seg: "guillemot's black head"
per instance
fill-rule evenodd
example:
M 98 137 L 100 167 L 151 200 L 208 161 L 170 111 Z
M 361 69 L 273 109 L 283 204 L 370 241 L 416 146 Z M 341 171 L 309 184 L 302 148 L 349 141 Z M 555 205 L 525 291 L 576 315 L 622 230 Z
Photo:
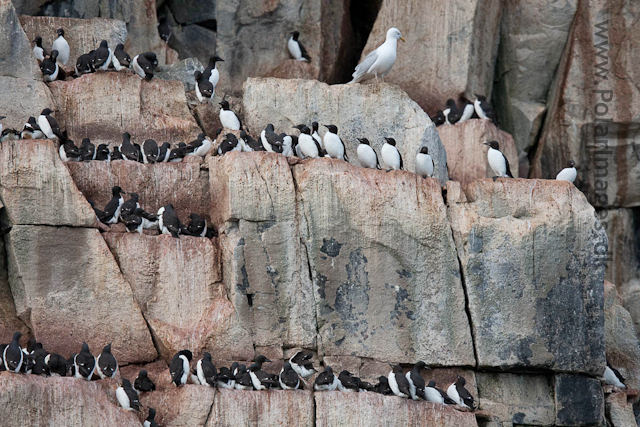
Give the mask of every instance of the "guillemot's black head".
M 122 50 L 124 50 L 124 46 L 121 42 L 119 45 L 118 43 L 115 50 L 117 51 Z
M 197 81 L 199 81 L 203 75 L 201 71 L 197 70 L 195 71 L 194 72 L 194 79 Z
M 447 100 L 445 105 L 449 108 L 455 107 L 455 101 L 451 98 Z
M 419 372 L 420 371 L 423 369 L 430 369 L 426 364 L 426 363 L 422 361 L 418 361 L 414 366 L 413 369 Z
M 389 138 L 385 137 L 385 140 L 389 145 L 396 146 L 396 143 L 395 139 L 391 138 Z
M 50 59 L 55 63 L 56 60 L 59 54 L 60 53 L 56 50 L 52 50 L 49 56 Z
M 37 36 L 33 41 L 34 44 L 35 42 L 35 45 L 41 48 L 42 48 L 42 38 L 41 36 Z
M 370 145 L 370 143 L 368 139 L 366 138 L 357 138 L 357 140 L 362 144 L 371 146 Z
M 58 36 L 60 36 L 64 37 L 65 33 L 64 29 L 60 28 L 57 31 Z
M 477 99 L 477 100 L 482 101 L 486 101 L 486 96 L 475 94 L 475 95 Z
M 210 64 L 215 64 L 217 62 L 224 62 L 224 60 L 220 57 L 217 55 L 212 55 L 209 60 Z
M 108 42 L 106 40 L 102 40 L 100 44 L 100 47 L 103 48 L 108 48 Z
M 324 126 L 332 133 L 337 134 L 338 131 L 337 126 L 333 125 L 329 124 L 331 125 L 322 125 Z
M 569 168 L 574 168 L 576 164 L 573 160 L 569 160 L 566 167 Z
M 499 143 L 496 141 L 491 141 L 489 142 L 485 142 L 484 145 L 486 145 L 493 149 L 498 150 L 499 150 Z
M 458 374 L 455 384 L 461 386 L 465 386 L 466 382 L 465 378 L 459 375 Z
M 225 110 L 229 110 L 230 108 L 228 101 L 224 100 L 219 103 L 219 105 Z
M 262 355 L 258 355 L 255 359 L 255 362 L 261 364 L 267 362 L 271 362 L 266 356 Z
M 313 123 L 312 121 L 312 128 L 311 128 L 313 132 L 317 132 L 319 128 L 319 126 L 318 122 L 314 121 Z
M 112 195 L 115 197 L 119 197 L 121 193 L 124 193 L 120 186 L 114 186 L 112 189 Z
M 422 154 L 428 154 L 428 148 L 426 146 L 422 146 L 424 147 L 421 147 L 420 152 Z
M 293 38 L 293 40 L 297 41 L 300 34 L 298 31 L 295 31 L 291 32 L 291 34 Z

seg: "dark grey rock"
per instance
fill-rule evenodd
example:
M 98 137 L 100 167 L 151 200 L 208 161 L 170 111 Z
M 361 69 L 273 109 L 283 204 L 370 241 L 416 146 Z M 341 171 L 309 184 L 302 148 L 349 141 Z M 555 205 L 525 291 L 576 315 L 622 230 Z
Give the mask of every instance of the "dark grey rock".
M 166 80 L 174 80 L 181 81 L 184 85 L 186 91 L 195 89 L 194 71 L 198 70 L 203 71 L 204 67 L 198 59 L 192 58 L 188 58 L 167 66 L 160 66 L 158 72 L 153 77 Z
M 31 44 L 22 28 L 15 10 L 10 0 L 4 0 L 0 2 L 0 23 L 2 23 L 2 31 L 0 31 L 0 76 L 7 76 L 31 80 L 42 80 L 42 76 L 36 59 L 33 53 Z
M 555 380 L 556 420 L 556 425 L 561 426 L 601 426 L 604 420 L 604 394 L 599 380 L 579 375 L 561 374 L 557 374 Z
M 167 0 L 165 4 L 171 11 L 176 22 L 182 25 L 187 25 L 210 20 L 216 19 L 216 0 Z
M 194 57 L 204 64 L 207 64 L 209 57 L 215 53 L 216 41 L 216 32 L 196 24 L 179 26 L 172 27 L 172 33 L 169 42 L 169 46 L 174 49 L 179 53 L 180 58 Z M 221 80 L 226 76 L 222 75 Z M 218 65 L 221 66 L 223 62 Z

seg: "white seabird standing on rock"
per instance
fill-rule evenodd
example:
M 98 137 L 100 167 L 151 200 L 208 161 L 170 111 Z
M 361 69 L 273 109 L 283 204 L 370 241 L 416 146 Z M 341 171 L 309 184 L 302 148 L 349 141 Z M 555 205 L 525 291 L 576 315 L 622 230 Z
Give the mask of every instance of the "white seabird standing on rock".
M 403 170 L 403 163 L 401 155 L 398 150 L 396 146 L 396 141 L 392 138 L 385 138 L 385 142 L 381 150 L 382 164 L 383 168 L 388 171 L 391 170 Z
M 290 34 L 292 35 L 288 41 L 287 46 L 289 52 L 294 59 L 301 61 L 311 62 L 311 58 L 306 50 L 302 44 L 298 39 L 300 34 L 298 31 L 294 31 Z
M 434 165 L 433 160 L 428 153 L 428 148 L 424 145 L 420 150 L 416 157 L 415 173 L 425 178 L 433 176 L 434 169 Z
M 357 154 L 360 165 L 365 168 L 380 169 L 380 166 L 377 155 L 375 151 L 371 146 L 369 141 L 365 138 L 358 138 L 359 144 L 356 152 Z
M 58 38 L 53 42 L 51 50 L 57 50 L 58 54 L 57 61 L 61 63 L 62 65 L 66 65 L 68 61 L 70 53 L 70 48 L 68 43 L 64 37 L 65 31 L 61 28 L 57 29 Z
M 574 182 L 577 176 L 577 172 L 574 161 L 570 160 L 567 165 L 564 169 L 560 171 L 556 177 L 556 180 L 563 181 Z
M 353 79 L 349 84 L 362 82 L 374 77 L 378 80 L 378 78 L 383 79 L 390 71 L 396 60 L 397 39 L 405 41 L 400 32 L 397 28 L 391 28 L 387 31 L 385 42 L 375 50 L 370 53 L 356 68 L 353 74 Z
M 496 178 L 502 177 L 506 177 L 513 178 L 510 169 L 509 162 L 501 151 L 499 151 L 499 145 L 497 141 L 484 142 L 484 144 L 490 147 L 487 153 L 488 162 L 491 168 L 496 175 L 493 178 L 494 182 Z
M 231 111 L 228 101 L 224 100 L 219 103 L 221 107 L 219 115 L 221 124 L 222 124 L 223 128 L 233 130 L 240 130 L 241 126 L 241 122 L 232 109 Z

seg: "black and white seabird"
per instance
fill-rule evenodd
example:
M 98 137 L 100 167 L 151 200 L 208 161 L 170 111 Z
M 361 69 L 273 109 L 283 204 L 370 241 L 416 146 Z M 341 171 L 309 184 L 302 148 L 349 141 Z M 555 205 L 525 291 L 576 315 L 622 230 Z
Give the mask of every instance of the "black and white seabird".
M 143 219 L 142 215 L 145 211 L 139 207 L 135 208 L 133 212 L 121 213 L 120 217 L 120 221 L 124 223 L 126 227 L 127 232 L 136 232 L 142 235 L 144 227 L 143 224 Z
M 152 380 L 148 376 L 147 370 L 141 369 L 137 377 L 134 382 L 134 389 L 140 392 L 148 392 L 155 391 L 156 387 Z
M 66 162 L 68 161 L 72 161 L 76 162 L 81 160 L 81 154 L 80 149 L 76 146 L 72 140 L 67 140 L 59 147 L 59 153 L 62 160 Z
M 138 162 L 141 161 L 140 157 L 140 151 L 130 142 L 131 136 L 127 131 L 123 135 L 123 143 L 118 147 L 124 159 Z
M 179 238 L 179 233 L 185 234 L 186 228 L 180 221 L 178 217 L 173 208 L 173 204 L 168 204 L 165 206 L 160 208 L 158 212 L 159 229 L 162 234 L 171 234 L 175 238 Z
M 114 186 L 112 189 L 112 197 L 105 207 L 104 212 L 103 223 L 108 224 L 116 224 L 120 217 L 121 208 L 124 203 L 124 199 L 122 195 L 124 193 L 120 186 Z
M 324 154 L 323 150 L 317 140 L 312 137 L 310 129 L 304 124 L 294 126 L 294 128 L 299 129 L 301 133 L 298 137 L 298 146 L 304 158 L 318 158 Z
M 120 43 L 116 47 L 115 51 L 112 54 L 111 60 L 113 66 L 116 71 L 125 70 L 129 68 L 132 61 L 130 56 L 124 49 L 124 45 Z
M 96 160 L 97 151 L 96 153 L 95 144 L 91 143 L 90 138 L 84 138 L 79 149 L 81 160 L 86 161 Z
M 48 56 L 48 52 L 43 48 L 42 43 L 42 37 L 37 35 L 33 41 L 34 45 L 33 51 L 38 61 L 43 61 L 46 56 Z
M 235 375 L 235 389 L 240 390 L 254 390 L 254 389 L 250 374 L 245 365 L 242 364 L 238 366 L 237 371 Z
M 183 146 L 177 145 L 179 146 L 174 148 L 169 151 L 169 156 L 167 160 L 169 162 L 175 163 L 178 162 L 182 162 L 183 158 L 188 154 L 186 145 L 181 145 Z
M 464 387 L 466 382 L 464 378 L 458 375 L 457 380 L 448 387 L 447 392 L 448 397 L 452 400 L 457 404 L 463 407 L 474 409 L 474 400 L 468 390 Z
M 58 56 L 57 60 L 63 65 L 66 65 L 69 59 L 70 51 L 69 45 L 64 37 L 65 31 L 61 28 L 57 30 L 58 37 L 54 41 L 52 45 L 52 51 L 58 51 Z
M 282 144 L 283 143 L 281 135 L 275 133 L 273 124 L 268 124 L 265 129 L 261 131 L 260 138 L 263 146 L 266 151 L 271 152 L 281 152 Z
M 90 204 L 94 211 L 98 220 L 104 223 L 104 212 L 96 207 L 95 204 L 95 202 L 91 199 L 88 198 L 87 201 Z
M 225 137 L 221 142 L 218 148 L 217 153 L 219 155 L 223 155 L 228 152 L 235 151 L 242 151 L 242 146 L 239 141 L 234 134 L 228 133 Z
M 148 81 L 152 79 L 154 75 L 158 63 L 156 55 L 154 52 L 146 52 L 135 56 L 132 61 L 133 68 L 136 74 L 140 77 Z
M 255 390 L 265 390 L 269 388 L 273 385 L 269 374 L 262 370 L 263 363 L 271 362 L 266 356 L 262 355 L 258 355 L 255 359 L 254 363 L 248 369 L 252 384 Z
M 434 116 L 430 117 L 435 126 L 438 127 L 446 123 L 446 119 L 442 110 L 437 110 L 436 114 Z
M 157 162 L 168 162 L 171 150 L 170 149 L 170 145 L 168 142 L 164 142 L 160 147 L 159 150 L 159 154 L 157 160 Z
M 53 50 L 49 56 L 45 57 L 40 66 L 41 71 L 43 75 L 43 80 L 46 82 L 52 82 L 56 80 L 59 74 L 60 69 L 58 65 L 57 61 L 59 54 L 58 50 Z
M 265 151 L 265 149 L 261 142 L 257 141 L 243 130 L 242 130 L 240 134 L 240 138 L 243 142 L 242 151 L 248 152 L 259 151 Z
M 48 108 L 43 110 L 38 118 L 38 124 L 41 130 L 48 139 L 53 139 L 58 138 L 61 142 L 65 139 L 60 129 L 58 122 L 51 115 L 52 111 Z
M 311 361 L 313 353 L 306 351 L 299 351 L 289 359 L 289 363 L 291 363 L 292 367 L 302 378 L 306 378 L 312 375 L 316 372 Z
M 300 378 L 292 367 L 291 363 L 286 362 L 280 372 L 279 377 L 279 381 L 280 387 L 284 390 L 294 390 L 300 388 Z
M 85 342 L 83 342 L 80 353 L 75 356 L 73 362 L 75 370 L 75 377 L 81 379 L 83 378 L 90 381 L 96 368 L 96 360 L 94 356 L 90 352 L 88 344 Z
M 430 402 L 439 403 L 444 405 L 447 404 L 454 404 L 456 403 L 442 390 L 436 387 L 435 381 L 430 381 L 425 388 L 425 392 L 426 400 Z
M 44 134 L 41 130 L 36 121 L 35 117 L 29 117 L 28 122 L 25 124 L 21 133 L 21 139 L 44 139 Z M 2 125 L 0 123 L 0 133 L 2 129 Z M 0 117 L 0 121 L 3 117 Z
M 314 390 L 319 391 L 335 391 L 338 387 L 339 381 L 337 376 L 333 372 L 332 368 L 326 365 L 324 371 L 317 376 L 314 383 Z
M 78 77 L 84 74 L 95 73 L 94 61 L 94 57 L 95 51 L 91 51 L 90 53 L 81 55 L 77 58 L 75 68 L 75 72 Z
M 143 427 L 158 427 L 158 425 L 155 421 L 156 410 L 153 408 L 149 407 L 149 410 L 148 415 L 143 424 Z
M 202 359 L 200 359 L 197 363 L 196 371 L 198 380 L 201 385 L 206 385 L 215 388 L 217 380 L 217 371 L 215 366 L 212 362 L 211 355 L 209 352 L 205 352 Z
M 77 353 L 73 353 L 70 357 L 66 362 L 68 370 L 67 371 L 67 376 L 74 377 L 75 377 L 76 370 L 75 367 L 74 362 L 75 358 L 77 355 Z
M 414 365 L 411 371 L 407 372 L 405 376 L 408 382 L 409 386 L 410 397 L 414 400 L 426 400 L 425 391 L 425 382 L 421 375 L 421 370 L 427 368 L 425 369 L 430 369 L 424 362 L 420 361 Z
M 104 161 L 109 161 L 110 159 L 110 153 L 107 144 L 99 144 L 97 148 L 96 149 L 96 153 L 95 160 Z
M 221 107 L 219 115 L 222 126 L 227 129 L 234 130 L 240 130 L 241 126 L 241 122 L 233 110 L 230 109 L 228 101 L 224 100 L 219 103 Z
M 377 393 L 385 395 L 393 395 L 393 391 L 391 389 L 389 385 L 388 378 L 384 376 L 379 376 L 378 379 L 378 384 L 374 387 L 374 391 Z
M 97 372 L 101 379 L 109 378 L 113 378 L 116 374 L 118 370 L 118 364 L 116 358 L 112 355 L 111 350 L 111 343 L 104 347 L 102 353 L 97 357 L 97 361 L 96 365 Z
M 47 364 L 49 372 L 51 376 L 60 376 L 62 377 L 67 376 L 68 368 L 67 360 L 62 356 L 58 354 L 50 354 L 45 357 L 45 364 Z
M 217 380 L 217 385 L 219 388 L 234 389 L 235 387 L 235 378 L 232 370 L 226 367 L 221 367 L 218 374 L 216 378 Z
M 338 130 L 336 126 L 331 124 L 329 125 L 324 125 L 328 130 L 323 137 L 323 148 L 330 157 L 348 161 L 348 157 L 346 151 L 344 143 L 337 134 Z
M 197 98 L 200 103 L 205 103 L 210 101 L 213 96 L 214 90 L 214 86 L 205 78 L 201 71 L 197 70 L 193 72 L 194 74 L 196 94 Z
M 395 395 L 400 397 L 407 398 L 410 396 L 409 383 L 403 372 L 402 366 L 398 365 L 392 365 L 392 371 L 388 375 L 388 379 L 390 388 Z
M 11 128 L 5 128 L 0 134 L 0 142 L 8 141 L 13 140 L 19 140 L 21 137 L 21 133 Z
M 4 349 L 2 356 L 4 367 L 7 371 L 11 372 L 16 373 L 20 372 L 25 356 L 19 344 L 19 341 L 22 335 L 20 332 L 15 332 L 12 339 L 11 343 L 6 347 Z
M 311 58 L 301 42 L 299 40 L 300 33 L 297 31 L 293 31 L 288 41 L 287 46 L 289 52 L 294 59 L 301 61 L 311 62 Z
M 111 64 L 112 60 L 112 50 L 108 47 L 108 43 L 106 40 L 102 40 L 98 49 L 95 50 L 94 57 L 94 66 L 96 70 L 106 71 Z
M 207 232 L 207 224 L 205 220 L 195 213 L 191 213 L 189 217 L 190 218 L 190 222 L 187 227 L 187 229 L 191 236 L 197 236 L 202 237 L 206 236 Z
M 157 144 L 155 140 L 151 139 L 146 139 L 142 145 L 141 156 L 142 154 L 142 160 L 144 164 L 151 164 L 156 162 L 159 156 L 159 149 Z
M 400 153 L 396 146 L 396 141 L 392 138 L 385 138 L 385 142 L 382 147 L 381 152 L 382 162 L 382 166 L 386 171 L 393 170 L 403 170 L 403 161 Z
M 169 25 L 168 24 L 166 17 L 162 16 L 159 20 L 158 28 L 158 32 L 161 38 L 164 42 L 168 44 L 171 34 L 171 29 Z
M 382 79 L 389 73 L 396 61 L 396 57 L 397 43 L 398 39 L 405 41 L 400 32 L 397 28 L 391 28 L 387 31 L 385 42 L 376 49 L 367 55 L 357 67 L 352 75 L 353 79 L 348 83 L 350 84 L 362 82 L 375 77 L 377 83 L 379 78 Z
M 140 402 L 138 394 L 132 387 L 130 381 L 126 379 L 122 379 L 122 385 L 116 389 L 116 396 L 117 400 L 121 407 L 127 410 L 132 411 L 140 411 Z
M 365 168 L 380 169 L 380 166 L 377 155 L 375 151 L 371 146 L 369 141 L 365 138 L 358 138 L 359 144 L 356 151 L 359 162 L 361 166 Z
M 505 156 L 499 149 L 499 145 L 497 141 L 484 142 L 484 145 L 490 146 L 487 155 L 488 161 L 491 168 L 496 175 L 493 178 L 494 182 L 498 177 L 506 177 L 513 178 L 513 175 L 511 173 L 509 163 Z
M 626 388 L 626 385 L 624 384 L 625 380 L 618 370 L 612 367 L 607 359 L 604 374 L 604 379 L 606 384 L 612 385 L 619 388 Z
M 498 123 L 497 118 L 491 106 L 487 101 L 485 96 L 475 94 L 476 98 L 474 102 L 474 108 L 476 113 L 480 119 L 487 120 L 491 120 L 497 127 Z
M 446 121 L 446 123 L 451 124 L 456 124 L 460 120 L 462 113 L 458 109 L 454 100 L 449 98 L 446 103 L 446 107 L 443 111 Z
M 191 155 L 199 156 L 204 158 L 209 151 L 210 151 L 212 147 L 212 143 L 210 139 L 206 137 L 204 133 L 200 133 L 197 139 L 190 142 L 187 145 Z
M 212 88 L 212 93 L 211 97 L 215 96 L 215 91 L 220 78 L 219 71 L 216 65 L 217 62 L 224 62 L 224 60 L 217 55 L 210 56 L 209 62 L 207 66 L 203 72 L 203 78 L 211 84 Z
M 110 155 L 110 159 L 111 161 L 118 160 L 123 160 L 124 158 L 122 155 L 118 146 L 115 146 L 113 149 L 112 153 Z
M 348 370 L 343 370 L 338 377 L 338 382 L 337 386 L 339 391 L 348 392 L 355 392 L 359 391 L 359 386 L 358 379 L 352 374 Z
M 555 180 L 562 181 L 574 182 L 577 176 L 577 170 L 575 166 L 575 162 L 571 159 L 567 164 L 567 166 L 558 173 Z
M 434 165 L 433 160 L 428 153 L 428 148 L 424 145 L 420 150 L 416 157 L 416 162 L 415 169 L 416 173 L 424 178 L 431 177 L 433 176 L 434 169 Z
M 463 97 L 461 98 L 462 104 L 462 108 L 458 109 L 461 111 L 461 115 L 459 120 L 458 123 L 462 123 L 472 118 L 475 112 L 475 110 L 474 103 L 471 102 L 467 99 Z
M 190 371 L 190 362 L 193 358 L 191 351 L 187 350 L 182 350 L 173 356 L 169 366 L 172 381 L 176 386 L 180 386 L 186 384 Z

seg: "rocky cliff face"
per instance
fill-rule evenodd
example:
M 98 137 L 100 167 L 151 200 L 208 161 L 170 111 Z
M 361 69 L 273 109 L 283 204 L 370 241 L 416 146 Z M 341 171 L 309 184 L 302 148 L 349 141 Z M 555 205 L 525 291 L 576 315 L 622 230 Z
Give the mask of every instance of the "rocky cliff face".
M 118 146 L 126 130 L 134 141 L 188 142 L 204 131 L 211 137 L 219 127 L 217 101 L 227 98 L 254 137 L 269 123 L 288 134 L 297 123 L 336 124 L 350 161 L 321 158 L 303 161 L 264 151 L 189 158 L 180 163 L 146 164 L 123 161 L 61 162 L 56 140 L 5 141 L 0 144 L 0 340 L 8 343 L 14 330 L 41 341 L 46 349 L 69 357 L 85 340 L 95 354 L 110 341 L 121 368 L 116 379 L 95 382 L 0 373 L 0 417 L 11 425 L 139 425 L 152 406 L 162 426 L 301 425 L 553 426 L 634 425 L 640 379 L 640 303 L 637 183 L 633 137 L 637 104 L 633 84 L 636 3 L 619 0 L 548 2 L 497 1 L 464 3 L 292 1 L 115 2 L 57 0 L 52 2 L 0 0 L 0 101 L 5 127 L 21 128 L 27 117 L 49 106 L 71 139 Z M 264 369 L 275 374 L 298 349 L 311 350 L 314 359 L 372 382 L 389 373 L 389 363 L 428 363 L 424 378 L 444 389 L 462 374 L 477 404 L 477 411 L 368 393 L 221 390 L 190 384 L 177 388 L 171 384 L 167 364 L 173 355 L 187 347 L 197 358 L 210 351 L 217 367 L 253 360 L 260 353 L 275 361 Z M 103 39 L 124 43 L 131 54 L 155 49 L 162 65 L 155 79 L 145 82 L 130 73 L 105 72 L 44 84 L 28 40 L 41 33 L 49 45 L 54 30 L 67 27 L 74 58 Z M 194 211 L 218 232 L 215 238 L 125 233 L 123 225 L 99 225 L 88 200 L 104 207 L 115 184 L 140 195 L 140 204 L 151 213 L 171 202 L 183 222 Z M 354 60 L 380 44 L 388 27 L 398 26 L 408 40 L 385 84 L 327 85 L 347 80 Z M 459 94 L 493 94 L 501 125 L 477 119 L 436 128 L 427 115 Z M 378 153 L 386 136 L 395 137 L 406 170 L 387 172 L 358 167 L 356 138 L 367 136 Z M 135 415 L 118 407 L 114 392 L 122 377 L 133 380 L 144 367 L 159 389 L 140 396 L 145 410 Z M 219 65 L 222 78 L 212 105 L 196 104 L 192 74 L 215 51 L 226 60 Z M 611 185 L 598 184 L 597 102 L 611 109 L 608 172 Z M 585 92 L 598 59 L 594 46 L 610 35 L 612 72 L 597 86 L 613 92 Z M 517 178 L 493 180 L 482 141 L 498 140 Z M 298 29 L 314 61 L 304 64 L 288 58 L 284 43 L 291 30 Z M 416 151 L 426 145 L 436 165 L 433 179 L 414 175 Z M 550 180 L 569 157 L 582 166 L 575 184 Z M 601 382 L 607 359 L 626 378 L 627 391 Z M 174 32 L 168 46 L 157 36 L 158 17 L 165 18 Z

